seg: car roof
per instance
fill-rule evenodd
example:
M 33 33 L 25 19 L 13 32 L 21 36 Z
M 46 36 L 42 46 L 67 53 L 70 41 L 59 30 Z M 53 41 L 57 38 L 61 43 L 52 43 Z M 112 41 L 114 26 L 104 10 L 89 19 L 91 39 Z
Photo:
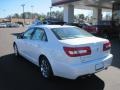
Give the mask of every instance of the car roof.
M 55 28 L 62 28 L 69 27 L 73 27 L 75 26 L 63 25 L 37 25 L 35 26 L 31 26 L 33 27 L 46 28 L 50 29 Z

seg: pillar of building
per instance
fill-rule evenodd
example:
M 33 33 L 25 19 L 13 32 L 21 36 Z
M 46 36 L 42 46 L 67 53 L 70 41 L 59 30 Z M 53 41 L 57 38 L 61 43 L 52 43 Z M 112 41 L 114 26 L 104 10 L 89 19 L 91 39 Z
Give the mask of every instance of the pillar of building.
M 75 22 L 74 21 L 74 5 L 65 5 L 64 8 L 64 22 L 71 23 Z
M 97 24 L 98 22 L 102 20 L 102 8 L 98 8 L 97 7 L 93 8 L 93 24 Z
M 113 2 L 112 15 L 112 20 L 115 21 L 117 21 L 120 25 L 120 2 L 115 2 L 114 4 Z

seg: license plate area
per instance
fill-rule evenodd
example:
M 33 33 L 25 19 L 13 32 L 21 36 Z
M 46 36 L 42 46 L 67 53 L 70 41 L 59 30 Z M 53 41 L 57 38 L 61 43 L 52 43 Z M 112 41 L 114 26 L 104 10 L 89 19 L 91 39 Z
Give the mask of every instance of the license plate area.
M 104 69 L 104 63 L 99 63 L 95 65 L 95 69 L 96 71 L 100 71 Z

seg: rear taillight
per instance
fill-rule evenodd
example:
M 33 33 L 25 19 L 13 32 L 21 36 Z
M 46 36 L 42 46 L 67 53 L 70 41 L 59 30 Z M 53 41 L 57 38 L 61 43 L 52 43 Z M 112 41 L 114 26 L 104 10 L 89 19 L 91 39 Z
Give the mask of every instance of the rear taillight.
M 109 50 L 111 47 L 111 43 L 109 42 L 107 42 L 103 44 L 103 51 Z
M 82 56 L 90 55 L 91 54 L 91 50 L 90 47 L 74 47 L 76 48 L 70 47 L 64 47 L 64 50 L 67 55 L 71 57 L 75 57 Z

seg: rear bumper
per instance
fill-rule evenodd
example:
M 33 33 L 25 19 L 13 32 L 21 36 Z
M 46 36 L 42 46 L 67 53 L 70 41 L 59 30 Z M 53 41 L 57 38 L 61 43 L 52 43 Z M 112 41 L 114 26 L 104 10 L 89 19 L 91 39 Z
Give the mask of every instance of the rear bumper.
M 69 64 L 61 64 L 57 65 L 57 68 L 62 68 L 60 69 L 59 69 L 55 75 L 57 76 L 64 77 L 70 79 L 75 79 L 79 77 L 80 76 L 87 75 L 88 74 L 92 74 L 103 70 L 109 67 L 111 64 L 113 57 L 113 55 L 111 54 L 105 57 L 100 59 L 87 62 L 86 62 L 79 64 L 73 64 L 75 65 Z M 101 64 L 104 66 L 98 66 L 97 68 L 97 65 L 101 65 Z

